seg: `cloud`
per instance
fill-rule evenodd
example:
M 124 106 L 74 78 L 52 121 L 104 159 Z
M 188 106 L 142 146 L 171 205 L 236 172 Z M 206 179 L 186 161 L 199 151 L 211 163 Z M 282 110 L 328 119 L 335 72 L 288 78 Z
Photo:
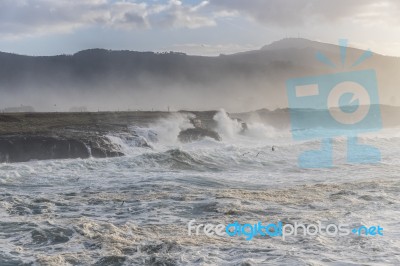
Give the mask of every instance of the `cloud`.
M 110 27 L 121 28 L 125 29 L 142 28 L 150 27 L 150 26 L 146 18 L 147 17 L 149 8 L 147 4 L 143 3 L 119 2 L 112 4 L 107 4 L 103 6 L 102 10 L 106 15 L 106 19 L 102 22 Z M 100 25 L 103 23 L 99 23 Z
M 150 9 L 151 15 L 149 16 L 149 20 L 152 25 L 164 28 L 197 28 L 211 26 L 216 26 L 216 21 L 211 17 L 206 14 L 202 14 L 201 10 L 208 5 L 208 1 L 203 1 L 196 5 L 187 6 L 183 5 L 182 1 L 175 0 L 171 0 L 167 5 L 162 5 L 154 6 Z
M 201 10 L 209 4 L 206 0 L 196 5 L 195 4 L 187 5 L 178 0 L 170 0 L 166 2 L 154 1 L 147 1 L 143 2 L 119 0 L 82 0 L 78 1 L 60 0 L 2 0 L 0 3 L 0 38 L 12 38 L 24 36 L 33 36 L 46 34 L 71 32 L 79 28 L 97 26 L 132 30 L 130 29 L 159 27 L 194 28 L 212 26 L 216 24 L 214 18 L 203 14 Z
M 346 20 L 351 23 L 366 26 L 373 24 L 387 24 L 396 25 L 400 22 L 398 15 L 400 8 L 400 2 L 396 0 L 338 0 L 334 1 L 330 0 L 215 0 L 202 1 L 184 0 L 154 0 L 150 1 L 138 0 L 81 0 L 77 1 L 63 0 L 0 0 L 0 39 L 59 33 L 66 33 L 86 27 L 104 27 L 128 30 L 159 28 L 196 28 L 217 26 L 221 19 L 240 17 L 246 17 L 265 25 L 271 25 L 282 28 L 305 26 L 320 23 L 334 24 L 339 21 Z
M 230 11 L 236 11 L 262 24 L 283 27 L 289 27 L 302 26 L 318 22 L 327 23 L 334 23 L 341 20 L 346 20 L 363 23 L 379 23 L 391 21 L 393 17 L 398 22 L 397 18 L 400 5 L 399 1 L 395 0 L 385 0 L 381 1 L 371 0 L 338 0 L 334 1 L 330 0 L 276 0 L 272 1 L 260 0 L 249 0 L 245 1 L 239 0 L 210 0 L 210 5 L 217 10 Z
M 97 0 L 85 0 L 78 3 L 73 3 L 63 0 L 58 1 L 42 0 L 4 0 L 0 2 L 0 33 L 2 37 L 17 37 L 23 35 L 34 35 L 44 33 L 61 33 L 68 32 L 74 29 L 100 21 L 106 20 L 105 14 L 100 8 L 105 2 Z

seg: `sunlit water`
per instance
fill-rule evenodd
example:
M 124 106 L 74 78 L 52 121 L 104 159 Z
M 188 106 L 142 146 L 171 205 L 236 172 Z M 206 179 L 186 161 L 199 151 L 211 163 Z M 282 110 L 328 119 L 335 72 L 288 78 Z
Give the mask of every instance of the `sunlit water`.
M 318 147 L 318 141 L 299 143 L 292 141 L 288 132 L 277 132 L 265 126 L 254 124 L 245 135 L 238 134 L 234 124 L 223 125 L 218 129 L 223 136 L 222 143 L 209 139 L 187 144 L 176 142 L 177 129 L 173 126 L 169 129 L 155 124 L 151 128 L 159 133 L 160 141 L 151 149 L 133 147 L 118 136 L 111 137 L 128 155 L 123 157 L 103 159 L 40 161 L 0 165 L 0 265 L 206 265 L 382 265 L 400 265 L 400 183 L 398 179 L 400 167 L 400 137 L 395 135 L 396 130 L 386 130 L 378 136 L 363 137 L 363 141 L 378 147 L 382 153 L 382 163 L 375 165 L 352 165 L 345 162 L 345 140 L 341 139 L 335 142 L 335 167 L 328 169 L 300 169 L 297 165 L 297 157 L 301 151 Z M 384 236 L 360 236 L 352 235 L 344 237 L 304 236 L 290 237 L 284 241 L 280 238 L 258 237 L 248 242 L 242 237 L 188 236 L 187 223 L 193 219 L 198 223 L 230 223 L 235 221 L 254 223 L 258 221 L 292 223 L 296 221 L 311 223 L 318 221 L 342 222 L 357 225 L 381 225 L 384 229 Z M 179 127 L 184 121 L 175 121 Z M 275 151 L 270 150 L 272 145 L 277 146 Z

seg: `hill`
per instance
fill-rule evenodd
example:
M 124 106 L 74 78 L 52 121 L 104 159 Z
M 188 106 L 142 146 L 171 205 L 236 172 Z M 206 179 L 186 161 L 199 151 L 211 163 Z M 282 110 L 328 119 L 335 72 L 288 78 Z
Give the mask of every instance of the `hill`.
M 257 50 L 235 54 L 212 57 L 191 56 L 180 53 L 162 53 L 106 50 L 100 49 L 85 50 L 72 55 L 46 56 L 33 57 L 4 53 L 0 53 L 0 91 L 3 97 L 0 98 L 0 109 L 13 106 L 28 105 L 39 111 L 67 111 L 73 106 L 86 106 L 90 110 L 144 109 L 166 110 L 169 105 L 172 110 L 184 109 L 197 110 L 216 109 L 222 107 L 230 111 L 243 111 L 259 109 L 264 107 L 275 108 L 287 108 L 285 85 L 286 80 L 291 78 L 326 74 L 338 72 L 374 68 L 377 73 L 380 90 L 381 102 L 385 104 L 399 104 L 398 92 L 400 62 L 398 58 L 384 56 L 376 54 L 359 66 L 352 68 L 348 67 L 364 52 L 357 49 L 349 49 L 347 55 L 347 64 L 342 68 L 340 61 L 339 46 L 302 39 L 284 39 Z M 315 59 L 316 52 L 322 52 L 340 67 L 333 70 Z

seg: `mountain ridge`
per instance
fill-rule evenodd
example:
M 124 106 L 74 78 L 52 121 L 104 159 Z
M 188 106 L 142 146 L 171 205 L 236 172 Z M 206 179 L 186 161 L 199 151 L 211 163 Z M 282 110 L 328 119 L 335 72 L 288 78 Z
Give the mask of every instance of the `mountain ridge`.
M 268 48 L 248 52 L 213 57 L 193 56 L 177 52 L 157 53 L 122 50 L 118 51 L 97 48 L 84 50 L 71 55 L 43 56 L 34 57 L 0 52 L 0 90 L 3 96 L 0 100 L 0 108 L 24 105 L 32 106 L 39 111 L 67 110 L 72 106 L 87 106 L 88 110 L 125 108 L 150 110 L 169 107 L 176 110 L 188 108 L 201 110 L 225 108 L 231 111 L 243 111 L 266 107 L 271 108 L 287 108 L 287 101 L 285 84 L 287 79 L 304 76 L 323 75 L 345 70 L 339 69 L 331 69 L 314 59 L 316 52 L 322 52 L 337 65 L 341 66 L 339 45 L 325 44 L 302 39 L 299 44 L 290 39 L 271 43 Z M 398 104 L 397 94 L 396 90 L 400 81 L 397 74 L 400 69 L 400 61 L 396 58 L 374 54 L 373 58 L 366 61 L 362 66 L 350 70 L 354 71 L 368 68 L 376 69 L 382 92 L 381 96 L 384 104 Z M 362 50 L 349 48 L 347 66 L 356 61 L 362 53 Z

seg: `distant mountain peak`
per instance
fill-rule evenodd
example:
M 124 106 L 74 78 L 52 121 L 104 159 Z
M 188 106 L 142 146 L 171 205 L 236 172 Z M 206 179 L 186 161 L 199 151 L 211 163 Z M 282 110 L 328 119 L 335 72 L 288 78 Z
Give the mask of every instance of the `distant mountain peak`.
M 273 51 L 291 49 L 295 49 L 299 50 L 306 49 L 311 49 L 316 50 L 322 52 L 339 53 L 339 45 L 337 44 L 326 43 L 317 41 L 313 41 L 308 39 L 302 38 L 285 38 L 278 41 L 272 42 L 271 44 L 263 46 L 260 50 L 263 51 Z M 349 52 L 350 51 L 354 51 L 363 52 L 364 50 L 357 48 L 351 46 L 351 45 L 347 48 Z
M 268 50 L 289 49 L 295 49 L 314 48 L 319 48 L 322 46 L 330 45 L 331 46 L 335 46 L 332 44 L 328 44 L 310 40 L 302 38 L 285 38 L 278 41 L 272 42 L 271 44 L 263 46 L 260 50 Z

